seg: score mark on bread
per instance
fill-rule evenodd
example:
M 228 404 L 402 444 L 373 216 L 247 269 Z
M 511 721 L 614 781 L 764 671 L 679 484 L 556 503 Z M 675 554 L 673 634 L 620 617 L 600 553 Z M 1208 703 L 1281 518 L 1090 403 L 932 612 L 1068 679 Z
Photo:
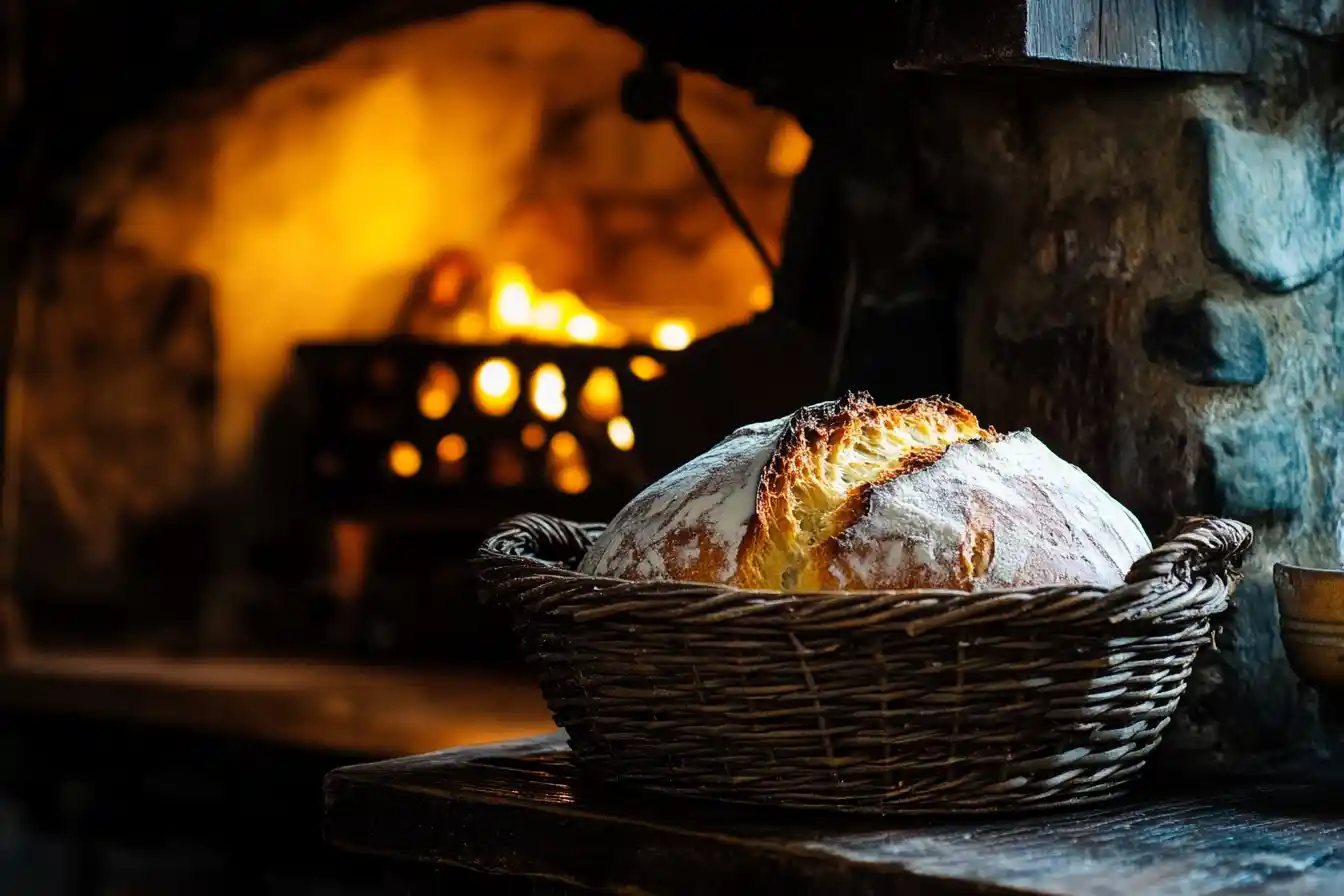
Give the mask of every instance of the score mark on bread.
M 1152 547 L 1134 517 L 1080 470 L 1054 455 L 1028 432 L 1001 435 L 980 425 L 972 413 L 952 402 L 934 398 L 878 407 L 866 393 L 849 393 L 841 399 L 804 408 L 789 417 L 741 428 L 703 455 L 656 482 L 625 507 L 585 556 L 580 571 L 629 579 L 701 581 L 783 591 L 858 589 L 949 588 L 964 590 L 1063 584 L 1119 585 L 1132 563 Z
M 867 395 L 850 393 L 833 405 L 804 408 L 790 418 L 761 477 L 755 512 L 748 529 L 737 583 L 744 587 L 790 590 L 814 590 L 835 584 L 827 580 L 825 558 L 838 553 L 837 538 L 865 513 L 874 486 L 928 467 L 940 459 L 952 444 L 978 439 L 997 440 L 995 432 L 980 428 L 975 417 L 959 405 L 944 400 L 919 400 L 886 407 L 877 407 Z

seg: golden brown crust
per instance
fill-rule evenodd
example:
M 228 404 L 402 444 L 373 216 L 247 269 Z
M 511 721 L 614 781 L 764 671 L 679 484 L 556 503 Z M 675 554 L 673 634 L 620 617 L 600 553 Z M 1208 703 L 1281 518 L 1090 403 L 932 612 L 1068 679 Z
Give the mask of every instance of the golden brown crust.
M 849 392 L 837 401 L 805 408 L 791 416 L 761 476 L 754 513 L 738 555 L 738 581 L 746 587 L 798 589 L 828 587 L 825 565 L 805 556 L 815 547 L 824 554 L 834 550 L 833 540 L 866 511 L 868 496 L 875 485 L 932 466 L 957 441 L 1000 438 L 992 429 L 981 428 L 974 415 L 959 404 L 938 396 L 879 407 L 867 392 Z M 845 451 L 860 447 L 864 462 L 857 463 Z M 837 486 L 835 467 L 846 467 Z
M 839 400 L 805 408 L 788 418 L 743 427 L 712 449 L 652 485 L 621 512 L 583 560 L 581 571 L 624 578 L 699 581 L 784 591 L 932 588 L 967 590 L 1053 584 L 1119 585 L 1132 562 L 1151 547 L 1134 517 L 1077 468 L 1061 460 L 1026 431 L 1003 436 L 980 426 L 972 413 L 947 399 L 924 399 L 881 407 L 864 393 L 850 393 Z

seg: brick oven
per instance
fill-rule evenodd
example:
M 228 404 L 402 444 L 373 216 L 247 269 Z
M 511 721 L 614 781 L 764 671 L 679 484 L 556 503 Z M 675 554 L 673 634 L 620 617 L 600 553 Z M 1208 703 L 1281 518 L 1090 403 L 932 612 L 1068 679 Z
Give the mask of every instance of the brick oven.
M 601 518 L 647 481 L 739 425 L 854 386 L 885 400 L 949 393 L 1001 430 L 1026 426 L 1104 484 L 1158 534 L 1178 514 L 1208 510 L 1253 522 L 1261 545 L 1215 657 L 1205 664 L 1169 747 L 1219 768 L 1259 768 L 1263 757 L 1327 751 L 1332 721 L 1284 664 L 1267 574 L 1272 560 L 1335 566 L 1344 561 L 1341 365 L 1344 361 L 1344 89 L 1338 4 L 1304 1 L 1096 4 L 1041 0 L 972 3 L 900 2 L 757 17 L 705 4 L 477 4 L 445 0 L 131 7 L 129 3 L 6 5 L 5 246 L 7 359 L 5 533 L 11 591 L 31 638 L 134 643 L 170 650 L 336 650 L 444 660 L 484 648 L 498 625 L 477 609 L 459 561 L 493 522 L 519 508 Z
M 590 519 L 609 516 L 650 479 L 718 436 L 712 390 L 751 371 L 770 384 L 744 418 L 802 401 L 799 377 L 759 350 L 698 360 L 699 344 L 768 310 L 792 184 L 811 147 L 796 118 L 707 73 L 671 70 L 625 34 L 574 9 L 507 3 L 339 13 L 267 24 L 293 33 L 178 36 L 216 56 L 192 76 L 144 86 L 45 83 L 37 71 L 23 85 L 33 120 L 13 123 L 68 148 L 44 151 L 25 200 L 38 226 L 26 230 L 16 269 L 19 298 L 15 346 L 23 401 L 11 419 L 15 581 L 31 636 L 118 638 L 179 650 L 331 649 L 436 659 L 490 658 L 497 626 L 478 609 L 462 562 L 497 521 L 530 508 Z M 104 89 L 107 95 L 42 122 L 38 95 Z M 649 122 L 640 84 L 677 93 L 666 120 Z M 128 30 L 113 51 L 96 35 L 90 54 L 125 52 L 140 35 Z M 239 9 L 234 28 L 263 27 Z

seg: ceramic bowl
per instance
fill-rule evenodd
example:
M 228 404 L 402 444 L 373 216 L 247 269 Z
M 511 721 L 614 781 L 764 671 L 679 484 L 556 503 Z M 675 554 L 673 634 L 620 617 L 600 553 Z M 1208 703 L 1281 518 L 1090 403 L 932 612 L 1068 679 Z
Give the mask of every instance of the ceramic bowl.
M 1288 660 L 1299 678 L 1321 689 L 1344 690 L 1344 570 L 1324 570 L 1277 564 L 1274 569 L 1274 579 L 1280 614 L 1280 629 Z

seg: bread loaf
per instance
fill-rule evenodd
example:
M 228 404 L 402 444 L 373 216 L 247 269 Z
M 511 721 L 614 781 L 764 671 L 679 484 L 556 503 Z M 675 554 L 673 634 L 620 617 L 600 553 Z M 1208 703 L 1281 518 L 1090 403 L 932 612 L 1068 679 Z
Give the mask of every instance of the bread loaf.
M 636 580 L 696 581 L 784 591 L 945 588 L 970 591 L 1059 584 L 1120 585 L 1133 562 L 1152 548 L 1134 516 L 1078 468 L 1060 459 L 1027 431 L 1001 435 L 981 426 L 970 411 L 940 398 L 878 407 L 866 393 L 849 393 L 841 399 L 804 408 L 789 417 L 742 427 L 709 451 L 652 484 L 621 511 L 584 557 L 580 567 L 584 573 Z

